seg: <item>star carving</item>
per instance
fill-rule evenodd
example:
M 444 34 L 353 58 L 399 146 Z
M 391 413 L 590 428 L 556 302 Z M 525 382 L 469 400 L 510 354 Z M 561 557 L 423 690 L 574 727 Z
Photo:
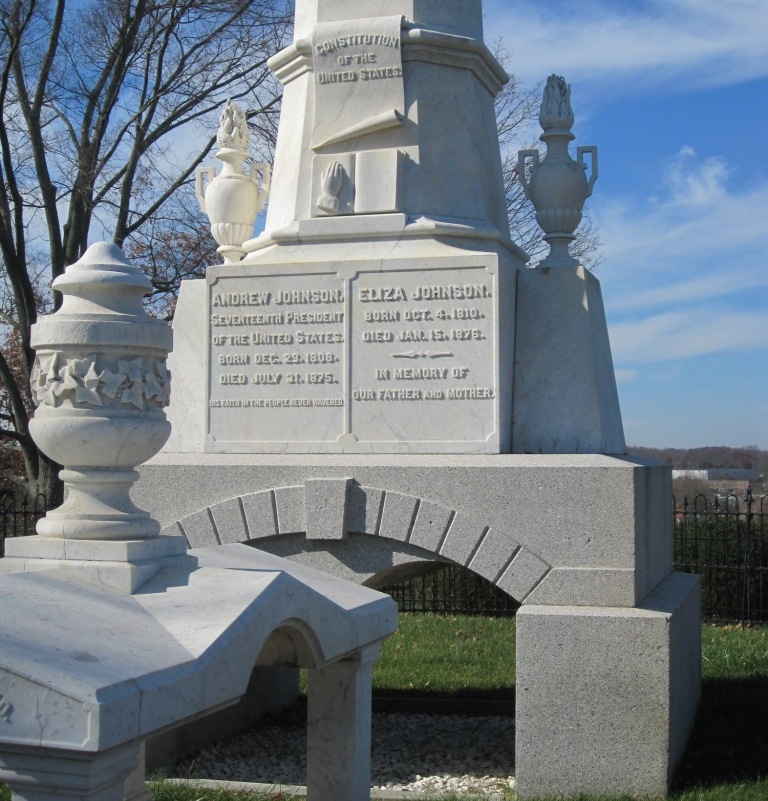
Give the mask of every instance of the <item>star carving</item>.
M 145 391 L 145 397 L 149 400 L 153 398 L 163 407 L 168 405 L 170 398 L 170 374 L 166 367 L 165 362 L 160 360 L 155 360 L 150 366 L 145 377 L 146 384 Z
M 82 360 L 75 360 L 71 363 L 72 374 L 80 381 L 75 389 L 75 402 L 80 403 L 85 403 L 96 406 L 102 406 L 102 400 L 98 392 L 99 378 L 95 368 L 95 357 L 92 356 Z
M 69 399 L 75 404 L 97 407 L 102 407 L 107 400 L 130 405 L 144 412 L 148 402 L 163 407 L 168 405 L 170 394 L 170 375 L 162 359 L 151 360 L 140 357 L 132 359 L 119 359 L 116 364 L 104 364 L 100 370 L 97 366 L 97 356 L 93 355 L 80 359 L 60 360 L 60 354 L 56 353 L 38 357 L 33 368 L 31 383 L 34 403 L 58 406 L 65 399 Z
M 59 380 L 58 369 L 58 354 L 54 353 L 37 357 L 34 364 L 31 380 L 31 386 L 35 405 L 55 405 L 56 396 L 55 387 Z
M 162 399 L 163 389 L 156 374 L 153 366 L 150 366 L 150 369 L 146 372 L 145 381 L 144 394 L 147 400 L 151 400 L 153 398 Z
M 67 362 L 59 370 L 58 374 L 59 378 L 59 382 L 54 385 L 54 394 L 60 397 L 70 392 L 74 392 L 80 385 L 79 385 L 74 372 L 74 362 Z
M 162 394 L 160 401 L 163 407 L 168 406 L 170 402 L 171 374 L 167 369 L 165 361 L 159 360 L 155 362 L 155 369 L 159 379 L 162 389 Z
M 115 372 L 107 368 L 101 371 L 98 376 L 99 380 L 102 385 L 102 394 L 111 399 L 114 399 L 125 381 L 125 374 L 119 371 Z
M 121 372 L 125 374 L 127 385 L 123 391 L 121 397 L 121 401 L 126 404 L 130 404 L 141 410 L 145 410 L 145 377 L 142 369 L 143 365 L 143 359 L 139 357 L 131 361 L 121 360 L 118 361 L 118 367 Z

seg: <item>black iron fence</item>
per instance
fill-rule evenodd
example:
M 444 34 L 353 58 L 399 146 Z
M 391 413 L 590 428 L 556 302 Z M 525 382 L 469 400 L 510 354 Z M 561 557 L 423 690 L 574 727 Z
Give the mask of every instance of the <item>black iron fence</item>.
M 734 495 L 713 498 L 698 494 L 691 502 L 687 497 L 679 504 L 674 502 L 674 565 L 676 570 L 700 574 L 702 581 L 702 610 L 705 617 L 723 620 L 746 622 L 768 621 L 768 496 L 755 497 L 749 489 L 743 499 Z M 519 605 L 515 600 L 478 575 L 456 565 L 437 565 L 428 572 L 384 588 L 397 601 L 400 611 L 419 613 L 513 616 Z M 40 494 L 33 500 L 0 491 L 0 557 L 4 554 L 5 538 L 34 534 L 36 521 L 46 513 L 46 497 Z
M 733 495 L 709 498 L 700 493 L 691 501 L 686 497 L 680 505 L 675 504 L 675 529 L 674 560 L 675 570 L 700 574 L 702 583 L 702 610 L 705 617 L 742 622 L 768 622 L 768 496 L 754 497 L 749 489 L 743 499 Z
M 397 600 L 399 612 L 459 615 L 514 616 L 519 606 L 517 601 L 477 574 L 457 565 L 436 565 L 426 573 L 386 587 L 381 589 Z
M 6 538 L 29 535 L 34 534 L 37 520 L 44 516 L 47 509 L 47 497 L 39 493 L 34 500 L 30 500 L 26 495 L 20 496 L 10 491 L 1 491 L 0 496 L 0 556 L 4 555 Z

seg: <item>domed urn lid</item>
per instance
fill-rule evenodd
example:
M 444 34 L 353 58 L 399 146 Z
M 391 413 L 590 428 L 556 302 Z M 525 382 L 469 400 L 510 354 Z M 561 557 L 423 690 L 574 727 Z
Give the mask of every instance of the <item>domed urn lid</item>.
M 152 284 L 139 269 L 130 264 L 119 247 L 113 243 L 97 242 L 89 247 L 81 259 L 66 268 L 65 272 L 54 281 L 52 286 L 64 296 L 62 307 L 59 313 L 74 314 L 96 310 L 90 307 L 95 303 L 103 306 L 102 313 L 107 310 L 149 318 L 143 308 L 142 298 L 151 292 Z
M 168 352 L 172 345 L 172 332 L 166 322 L 149 316 L 143 307 L 143 297 L 151 292 L 152 284 L 139 269 L 128 262 L 120 248 L 113 243 L 99 242 L 89 247 L 81 259 L 66 268 L 65 273 L 55 279 L 52 286 L 63 295 L 62 306 L 57 312 L 41 319 L 32 329 L 32 346 L 38 348 L 45 345 L 86 344 L 97 348 L 101 345 L 134 347 L 139 346 Z

